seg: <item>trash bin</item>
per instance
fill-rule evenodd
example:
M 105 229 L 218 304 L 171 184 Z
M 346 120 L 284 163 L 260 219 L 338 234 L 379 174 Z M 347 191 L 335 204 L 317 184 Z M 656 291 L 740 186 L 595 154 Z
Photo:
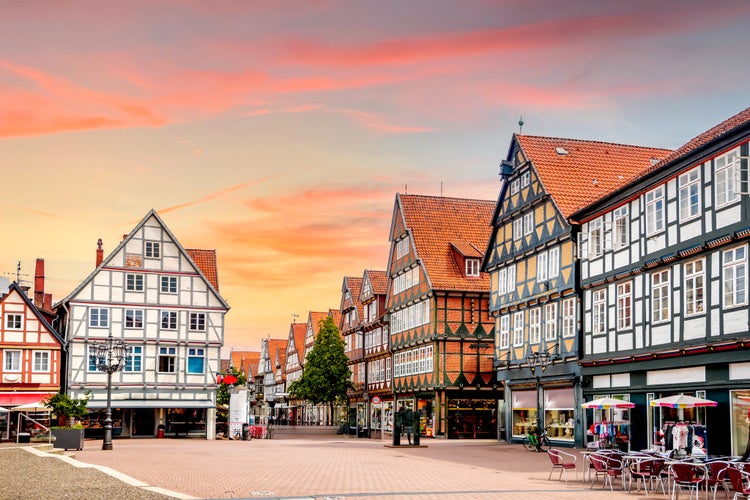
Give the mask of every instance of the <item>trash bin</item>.
M 249 424 L 243 423 L 242 426 L 242 439 L 244 440 L 248 440 L 249 436 L 248 430 L 249 432 Z
M 160 424 L 157 429 L 157 438 L 160 439 L 164 438 L 165 434 L 165 425 L 161 424 Z
M 30 443 L 30 433 L 18 433 L 17 437 L 18 443 Z

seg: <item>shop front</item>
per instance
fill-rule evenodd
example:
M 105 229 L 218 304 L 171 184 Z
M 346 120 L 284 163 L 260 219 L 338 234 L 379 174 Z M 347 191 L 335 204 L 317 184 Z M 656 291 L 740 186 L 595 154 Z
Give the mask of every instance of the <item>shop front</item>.
M 750 388 L 730 391 L 731 417 L 732 455 L 747 457 L 746 455 L 750 453 L 750 434 L 749 430 L 750 424 Z
M 370 437 L 383 439 L 385 433 L 391 433 L 393 429 L 393 400 L 384 400 L 381 396 L 377 395 L 372 397 L 370 404 Z
M 494 439 L 497 435 L 497 400 L 491 399 L 448 399 L 448 439 Z
M 216 407 L 209 402 L 181 402 L 163 401 L 156 403 L 145 401 L 117 401 L 118 406 L 113 405 L 111 409 L 112 415 L 114 437 L 155 437 L 160 429 L 164 431 L 164 435 L 170 437 L 195 437 L 214 440 L 216 423 Z M 94 438 L 103 437 L 103 425 L 106 410 L 97 401 L 89 403 L 89 411 L 87 417 L 81 420 L 86 429 L 85 436 Z
M 575 390 L 573 386 L 561 387 L 552 386 L 548 387 L 541 385 L 537 388 L 529 388 L 522 385 L 510 389 L 511 413 L 511 441 L 519 442 L 525 438 L 529 433 L 536 432 L 540 421 L 547 430 L 549 439 L 559 445 L 574 446 L 577 432 L 575 402 L 576 401 Z

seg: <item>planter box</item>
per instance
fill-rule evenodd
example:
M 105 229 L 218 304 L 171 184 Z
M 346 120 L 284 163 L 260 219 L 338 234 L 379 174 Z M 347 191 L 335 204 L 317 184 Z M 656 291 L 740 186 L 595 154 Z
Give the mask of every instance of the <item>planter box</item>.
M 52 434 L 54 438 L 53 447 L 56 448 L 81 450 L 83 448 L 84 438 L 84 429 L 52 429 Z

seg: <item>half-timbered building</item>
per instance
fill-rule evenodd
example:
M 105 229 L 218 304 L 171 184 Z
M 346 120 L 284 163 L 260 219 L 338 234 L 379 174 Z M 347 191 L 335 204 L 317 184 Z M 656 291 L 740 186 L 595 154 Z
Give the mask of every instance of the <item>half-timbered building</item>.
M 363 274 L 359 300 L 362 305 L 362 314 L 361 325 L 363 338 L 366 381 L 366 395 L 365 400 L 369 406 L 369 428 L 371 437 L 383 437 L 385 432 L 391 432 L 393 423 L 393 401 L 391 369 L 390 338 L 386 314 L 386 301 L 388 286 L 388 277 L 386 271 L 365 270 Z
M 498 383 L 504 384 L 504 403 L 501 415 L 501 439 L 517 440 L 543 426 L 549 428 L 550 438 L 558 443 L 571 445 L 582 442 L 582 427 L 578 418 L 581 396 L 578 374 L 580 318 L 575 231 L 567 219 L 572 213 L 641 172 L 669 152 L 664 150 L 590 141 L 532 136 L 514 134 L 507 155 L 500 168 L 501 188 L 495 211 L 491 219 L 493 228 L 482 269 L 491 275 L 491 295 L 489 309 L 495 321 L 495 365 Z
M 633 181 L 571 216 L 581 223 L 581 283 L 584 290 L 584 324 L 582 374 L 592 382 L 585 390 L 587 398 L 613 394 L 637 404 L 628 414 L 633 449 L 658 445 L 677 450 L 677 442 L 670 438 L 681 423 L 689 425 L 694 437 L 683 452 L 695 446 L 714 454 L 742 454 L 749 439 L 746 419 L 750 405 L 750 342 L 748 306 L 748 241 L 750 237 L 750 203 L 748 199 L 748 142 L 750 138 L 750 108 L 694 138 Z M 717 401 L 716 408 L 678 409 L 650 407 L 655 399 L 681 393 Z
M 296 380 L 302 376 L 303 368 L 304 345 L 306 330 L 306 324 L 293 322 L 290 326 L 287 342 L 286 355 L 286 380 L 287 388 Z M 302 424 L 302 415 L 301 408 L 304 404 L 304 401 L 289 398 L 288 423 L 292 425 Z
M 159 425 L 165 425 L 167 433 L 181 431 L 213 440 L 215 432 L 217 374 L 220 370 L 220 352 L 224 339 L 224 317 L 229 307 L 219 293 L 215 251 L 185 249 L 153 209 L 126 236 L 105 259 L 100 239 L 95 270 L 63 300 L 56 305 L 61 333 L 68 346 L 68 377 L 66 389 L 71 397 L 80 398 L 89 393 L 88 408 L 93 410 L 88 423 L 91 430 L 98 426 L 107 402 L 107 374 L 98 371 L 94 346 L 111 336 L 126 343 L 131 351 L 123 371 L 112 374 L 112 404 L 115 436 L 155 436 Z
M 450 438 L 492 438 L 496 436 L 497 402 L 500 396 L 492 367 L 494 324 L 488 310 L 489 276 L 479 270 L 490 233 L 490 222 L 494 205 L 493 201 L 397 194 L 390 231 L 391 246 L 388 263 L 389 289 L 387 304 L 392 355 L 393 387 L 396 408 L 418 412 L 421 420 L 420 428 L 423 435 L 446 436 Z
M 258 370 L 258 378 L 262 379 L 262 398 L 261 421 L 273 423 L 274 419 L 278 416 L 281 408 L 277 408 L 277 362 L 278 358 L 277 353 L 281 350 L 286 351 L 287 345 L 287 339 L 277 339 L 267 338 L 261 340 L 260 360 Z
M 351 373 L 351 380 L 353 388 L 346 393 L 349 401 L 348 418 L 350 432 L 359 435 L 369 434 L 368 426 L 369 416 L 365 397 L 366 389 L 366 366 L 364 358 L 364 336 L 361 321 L 363 317 L 363 311 L 360 296 L 362 277 L 345 276 L 342 281 L 340 310 L 340 317 L 338 327 L 344 343 L 344 350 Z

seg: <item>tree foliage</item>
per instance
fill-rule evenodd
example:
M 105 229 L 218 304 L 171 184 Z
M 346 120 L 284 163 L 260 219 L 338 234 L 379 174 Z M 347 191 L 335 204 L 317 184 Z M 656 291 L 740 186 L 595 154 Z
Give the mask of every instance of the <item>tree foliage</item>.
M 290 384 L 288 391 L 292 398 L 305 400 L 313 404 L 328 404 L 332 407 L 335 402 L 343 400 L 346 396 L 347 390 L 353 388 L 351 381 L 351 372 L 347 364 L 347 357 L 344 350 L 344 344 L 339 331 L 330 316 L 320 321 L 318 333 L 315 338 L 314 346 L 306 358 L 303 368 L 302 376 Z
M 216 400 L 217 404 L 228 405 L 230 400 L 229 388 L 238 385 L 246 385 L 247 381 L 246 375 L 241 371 L 233 367 L 230 367 L 228 373 L 224 374 L 222 380 L 217 389 L 217 395 Z M 235 377 L 237 381 L 227 376 L 231 375 Z M 226 379 L 233 382 L 230 384 L 226 383 Z
M 84 399 L 72 399 L 66 392 L 60 392 L 49 396 L 42 401 L 45 406 L 49 407 L 58 418 L 58 425 L 63 426 L 68 425 L 71 417 L 79 419 L 87 415 L 88 391 Z

